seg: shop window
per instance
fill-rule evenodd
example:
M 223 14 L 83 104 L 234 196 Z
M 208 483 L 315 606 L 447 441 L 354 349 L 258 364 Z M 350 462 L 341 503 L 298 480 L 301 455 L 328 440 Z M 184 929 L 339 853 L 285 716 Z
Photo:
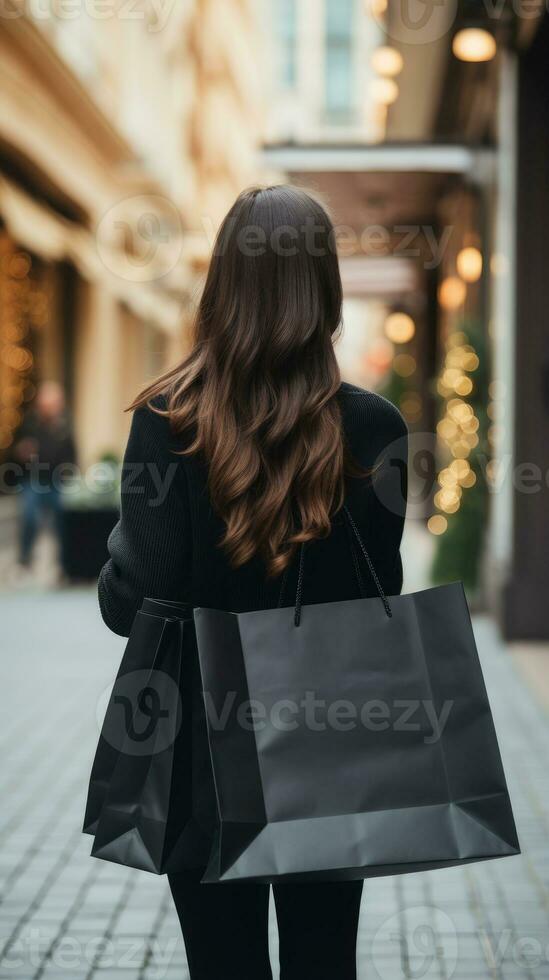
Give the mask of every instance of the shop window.
M 352 121 L 354 100 L 353 83 L 353 29 L 355 0 L 325 0 L 325 109 L 327 120 L 333 123 L 346 123 Z
M 275 0 L 274 8 L 275 20 L 275 28 L 278 39 L 279 63 L 279 83 L 281 88 L 287 90 L 295 88 L 297 81 L 297 0 Z

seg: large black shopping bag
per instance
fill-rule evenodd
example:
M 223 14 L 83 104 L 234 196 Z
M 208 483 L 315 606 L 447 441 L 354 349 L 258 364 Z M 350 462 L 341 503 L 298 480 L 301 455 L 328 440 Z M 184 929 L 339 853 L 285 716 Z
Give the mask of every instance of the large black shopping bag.
M 240 614 L 201 608 L 194 612 L 220 824 L 203 881 L 349 879 L 430 869 L 519 853 L 519 846 L 499 751 L 462 585 L 457 583 L 386 599 L 350 514 L 345 512 L 376 582 L 380 597 L 312 605 L 281 608 Z M 299 580 L 303 579 L 303 548 Z
M 146 599 L 137 614 L 109 701 L 92 769 L 83 831 L 94 835 L 92 856 L 157 873 L 179 869 L 185 862 L 186 841 L 192 821 L 190 754 L 185 750 L 191 721 L 190 686 L 187 634 L 195 632 L 188 608 L 180 603 Z

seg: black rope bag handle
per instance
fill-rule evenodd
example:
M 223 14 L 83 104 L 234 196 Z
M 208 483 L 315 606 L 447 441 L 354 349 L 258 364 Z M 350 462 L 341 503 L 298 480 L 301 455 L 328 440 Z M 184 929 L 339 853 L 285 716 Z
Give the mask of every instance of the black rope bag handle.
M 343 511 L 349 531 L 355 537 L 373 580 L 378 594 L 382 601 L 387 616 L 392 618 L 392 610 L 356 524 L 347 506 L 343 505 Z M 300 624 L 303 600 L 303 590 L 305 555 L 305 541 L 300 545 L 299 558 L 299 563 L 294 612 L 294 624 L 297 628 Z M 350 546 L 356 575 L 361 595 L 365 596 L 365 589 L 356 553 L 353 544 L 353 540 L 350 535 Z M 278 602 L 278 608 L 282 607 L 289 569 L 288 565 L 284 572 Z

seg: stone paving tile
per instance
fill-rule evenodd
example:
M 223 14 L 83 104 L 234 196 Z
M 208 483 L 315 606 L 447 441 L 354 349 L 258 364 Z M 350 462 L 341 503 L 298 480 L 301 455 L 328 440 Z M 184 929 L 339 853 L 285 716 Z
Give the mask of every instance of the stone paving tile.
M 4 654 L 0 668 L 5 723 L 0 741 L 2 755 L 0 833 L 0 980 L 186 980 L 188 974 L 183 944 L 165 879 L 89 859 L 90 839 L 80 833 L 87 780 L 98 733 L 96 708 L 100 695 L 112 680 L 125 643 L 101 626 L 92 590 L 73 589 L 63 592 L 10 593 L 0 596 Z M 411 976 L 439 980 L 543 980 L 549 977 L 549 784 L 546 773 L 549 754 L 549 717 L 525 687 L 489 620 L 479 619 L 475 628 L 524 852 L 520 857 L 454 869 L 365 882 L 358 949 L 360 980 L 398 980 Z M 278 945 L 274 913 L 271 902 L 270 951 L 275 964 Z

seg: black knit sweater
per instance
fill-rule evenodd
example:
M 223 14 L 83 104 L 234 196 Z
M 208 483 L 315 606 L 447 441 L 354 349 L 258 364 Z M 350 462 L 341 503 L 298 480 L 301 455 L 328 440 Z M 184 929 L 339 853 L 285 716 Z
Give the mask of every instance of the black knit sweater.
M 207 468 L 196 458 L 173 454 L 179 444 L 171 432 L 168 420 L 145 407 L 135 411 L 124 461 L 120 520 L 108 539 L 110 557 L 100 575 L 98 590 L 103 621 L 116 633 L 127 636 L 144 596 L 188 602 L 192 606 L 212 607 L 238 612 L 275 606 L 279 597 L 281 580 L 267 579 L 262 561 L 258 557 L 239 569 L 233 569 L 219 545 L 224 525 L 212 509 L 207 490 Z M 376 467 L 373 478 L 349 478 L 346 489 L 346 503 L 361 533 L 386 594 L 396 595 L 402 587 L 402 570 L 399 552 L 405 510 L 407 442 L 405 425 L 397 409 L 383 397 L 342 383 L 339 394 L 346 441 L 355 460 L 365 468 Z M 347 527 L 340 515 L 335 515 L 330 537 L 311 543 L 306 548 L 303 603 L 334 601 L 359 596 Z M 295 593 L 297 570 L 294 566 L 288 575 L 283 605 L 292 604 Z M 366 569 L 362 572 L 367 595 L 375 595 L 375 587 Z

